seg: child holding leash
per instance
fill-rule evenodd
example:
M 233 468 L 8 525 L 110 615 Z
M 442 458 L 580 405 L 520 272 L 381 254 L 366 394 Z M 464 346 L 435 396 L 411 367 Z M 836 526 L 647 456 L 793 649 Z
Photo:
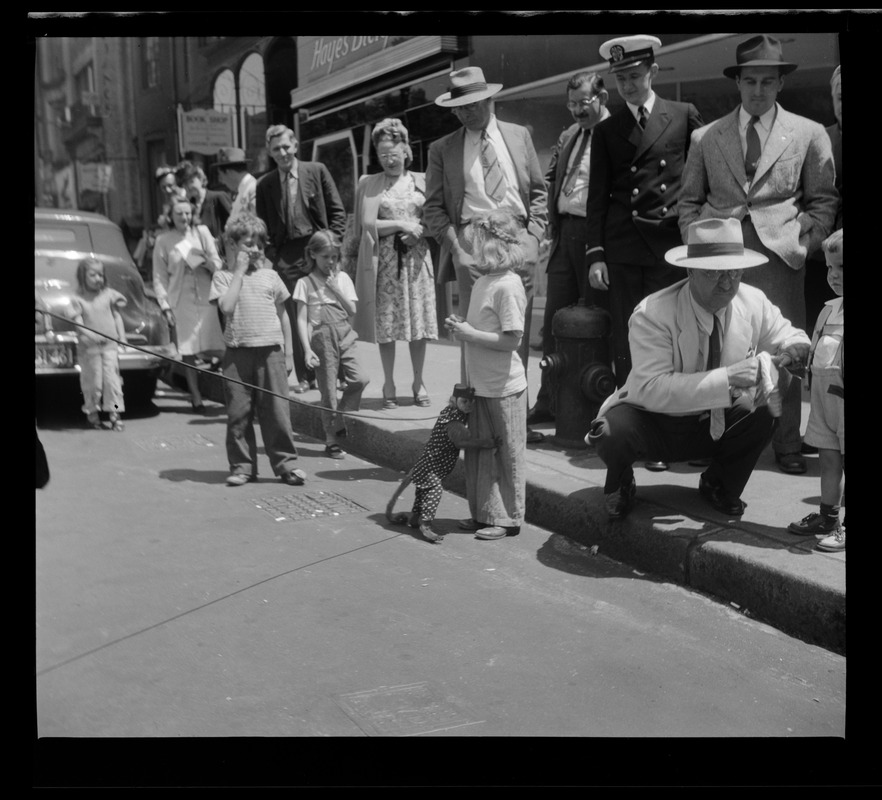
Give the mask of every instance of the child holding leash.
M 474 531 L 479 539 L 498 539 L 517 535 L 524 519 L 526 480 L 525 468 L 527 396 L 526 370 L 518 354 L 525 324 L 526 292 L 517 271 L 524 268 L 524 249 L 519 242 L 519 224 L 511 213 L 497 209 L 472 221 L 469 232 L 477 267 L 483 274 L 473 285 L 467 320 L 452 314 L 444 322 L 454 338 L 465 343 L 465 369 L 468 383 L 476 392 L 469 425 L 476 438 L 499 438 L 500 446 L 494 449 L 468 449 L 465 453 L 466 482 L 471 518 L 460 523 L 461 529 Z

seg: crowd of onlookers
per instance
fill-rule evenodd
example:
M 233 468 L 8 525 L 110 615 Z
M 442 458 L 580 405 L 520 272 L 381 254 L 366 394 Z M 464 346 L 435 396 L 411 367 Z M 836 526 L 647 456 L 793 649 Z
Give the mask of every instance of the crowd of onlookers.
M 423 379 L 427 342 L 438 338 L 436 287 L 455 280 L 458 309 L 443 321 L 448 334 L 462 343 L 461 383 L 470 391 L 469 425 L 477 438 L 498 443 L 492 448 L 465 448 L 471 518 L 462 524 L 487 539 L 515 535 L 524 517 L 524 447 L 543 438 L 531 425 L 556 418 L 555 400 L 544 378 L 529 408 L 525 370 L 538 265 L 548 264 L 542 354 L 554 352 L 551 320 L 558 310 L 582 298 L 610 313 L 610 361 L 617 389 L 601 408 L 587 438 L 607 465 L 606 507 L 611 519 L 626 517 L 635 500 L 634 461 L 658 471 L 677 459 L 705 464 L 698 490 L 716 510 L 732 516 L 744 513 L 740 496 L 762 450 L 771 442 L 778 468 L 791 475 L 806 472 L 805 453 L 818 449 L 822 471 L 822 509 L 788 528 L 792 533 L 823 536 L 824 549 L 844 549 L 844 530 L 838 520 L 843 478 L 841 69 L 830 80 L 836 124 L 829 129 L 788 111 L 777 101 L 786 77 L 799 66 L 785 60 L 781 41 L 762 34 L 738 43 L 734 64 L 723 70 L 739 96 L 735 111 L 707 125 L 694 104 L 665 100 L 653 91 L 659 38 L 631 35 L 605 41 L 599 50 L 609 72 L 576 73 L 564 88 L 573 124 L 562 133 L 544 174 L 527 128 L 497 119 L 492 97 L 502 89 L 473 65 L 450 73 L 448 90 L 434 100 L 455 115 L 461 127 L 430 145 L 426 173 L 413 172 L 409 132 L 398 118 L 374 124 L 371 140 L 380 170 L 359 179 L 350 223 L 330 171 L 322 163 L 299 160 L 295 131 L 278 124 L 266 130 L 266 147 L 277 168 L 255 179 L 244 150 L 222 147 L 211 169 L 214 190 L 200 165 L 189 162 L 156 171 L 163 206 L 156 225 L 147 230 L 133 255 L 152 283 L 184 361 L 205 360 L 232 378 L 268 390 L 259 397 L 227 380 L 229 485 L 241 485 L 257 476 L 253 419 L 257 417 L 274 472 L 290 484 L 302 483 L 285 403 L 290 372 L 294 392 L 320 389 L 327 455 L 343 458 L 344 412 L 357 410 L 367 379 L 358 363 L 356 342 L 377 343 L 383 369 L 382 408 L 395 409 L 401 399 L 395 383 L 396 342 L 407 342 L 413 372 L 408 394 L 417 407 L 432 404 Z M 824 305 L 814 337 L 807 336 L 806 273 L 825 261 L 836 299 Z M 812 414 L 805 439 L 801 436 L 801 372 L 812 380 Z M 414 522 L 430 533 L 435 501 L 423 499 Z M 193 409 L 204 409 L 195 372 L 186 370 Z M 610 114 L 605 79 L 613 83 L 625 105 Z M 440 491 L 436 480 L 417 487 L 426 493 Z

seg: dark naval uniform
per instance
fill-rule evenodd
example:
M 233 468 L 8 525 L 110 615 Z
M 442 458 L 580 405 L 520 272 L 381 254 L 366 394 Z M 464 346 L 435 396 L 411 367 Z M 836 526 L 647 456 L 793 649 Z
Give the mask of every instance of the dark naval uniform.
M 615 359 L 616 383 L 621 388 L 631 368 L 628 340 L 628 320 L 636 305 L 646 296 L 684 278 L 682 269 L 666 264 L 664 252 L 682 243 L 678 225 L 677 202 L 681 178 L 692 132 L 704 124 L 695 105 L 665 100 L 657 95 L 645 128 L 641 129 L 627 105 L 594 128 L 590 165 L 590 178 L 587 203 L 587 264 L 605 261 L 608 269 L 610 310 L 612 321 L 611 343 Z

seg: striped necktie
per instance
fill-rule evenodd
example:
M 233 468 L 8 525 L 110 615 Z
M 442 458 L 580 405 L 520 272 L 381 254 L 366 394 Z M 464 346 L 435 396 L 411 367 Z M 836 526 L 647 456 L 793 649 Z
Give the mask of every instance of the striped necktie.
M 638 123 L 641 128 L 645 130 L 647 122 L 647 117 L 646 110 L 645 106 L 641 105 L 638 109 Z
M 502 202 L 506 192 L 506 182 L 494 147 L 485 128 L 481 135 L 480 158 L 484 174 L 484 185 L 487 196 L 497 202 Z
M 564 196 L 568 196 L 572 193 L 576 178 L 591 134 L 587 131 L 580 131 L 581 141 L 577 152 L 566 178 L 563 189 Z

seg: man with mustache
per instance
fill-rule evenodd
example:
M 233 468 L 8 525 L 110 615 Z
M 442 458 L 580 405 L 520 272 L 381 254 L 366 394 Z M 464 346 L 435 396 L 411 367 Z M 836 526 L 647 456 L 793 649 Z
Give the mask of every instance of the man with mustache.
M 550 255 L 547 267 L 546 301 L 543 321 L 542 340 L 543 357 L 555 352 L 555 341 L 552 331 L 552 319 L 558 310 L 574 303 L 584 297 L 589 304 L 608 308 L 607 295 L 589 287 L 586 259 L 587 228 L 586 214 L 592 134 L 594 126 L 611 115 L 606 106 L 608 95 L 602 76 L 596 73 L 580 72 L 572 76 L 567 83 L 567 107 L 575 122 L 560 135 L 547 172 Z M 543 372 L 535 404 L 528 414 L 528 424 L 553 421 L 552 400 L 549 394 L 547 373 Z

